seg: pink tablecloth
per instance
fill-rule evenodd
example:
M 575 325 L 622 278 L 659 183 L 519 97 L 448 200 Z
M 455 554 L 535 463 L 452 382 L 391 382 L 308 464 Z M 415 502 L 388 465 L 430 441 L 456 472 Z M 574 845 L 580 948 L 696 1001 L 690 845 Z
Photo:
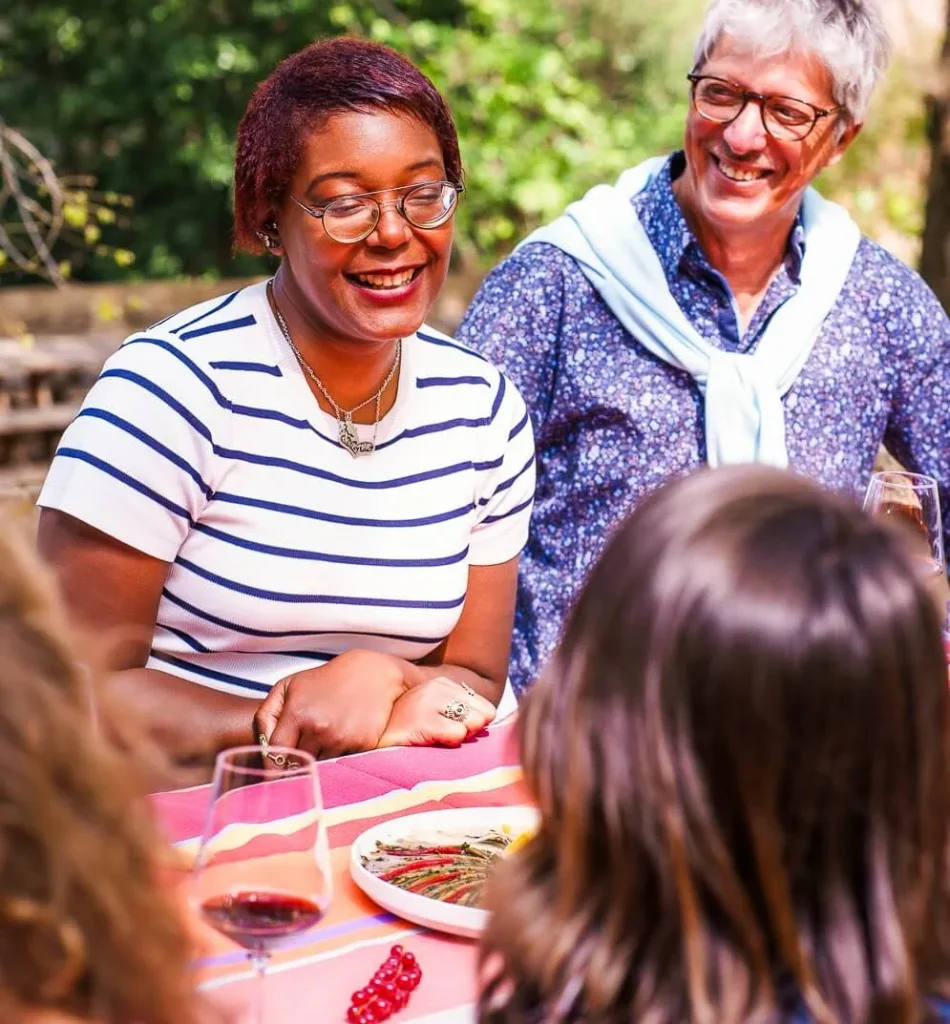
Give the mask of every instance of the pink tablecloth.
M 446 807 L 508 805 L 525 802 L 511 720 L 458 749 L 407 748 L 373 752 L 321 764 L 320 771 L 335 876 L 333 907 L 321 925 L 275 955 L 267 981 L 267 1024 L 343 1024 L 351 993 L 367 982 L 395 940 L 417 954 L 424 977 L 407 1008 L 392 1019 L 398 1024 L 447 1024 L 470 1020 L 474 991 L 474 943 L 427 931 L 396 919 L 366 898 L 348 876 L 349 847 L 357 835 L 376 823 L 405 814 Z M 199 965 L 202 987 L 228 1006 L 248 1004 L 251 977 L 243 951 L 196 921 L 209 952 Z M 194 852 L 203 825 L 210 787 L 158 794 L 153 799 L 169 837 L 186 852 Z

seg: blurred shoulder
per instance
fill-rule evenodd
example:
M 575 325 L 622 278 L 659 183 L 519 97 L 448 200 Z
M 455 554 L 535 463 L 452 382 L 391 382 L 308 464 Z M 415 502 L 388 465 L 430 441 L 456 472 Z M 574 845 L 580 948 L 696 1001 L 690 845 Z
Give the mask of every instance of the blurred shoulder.
M 946 1022 L 950 1024 L 950 999 L 935 997 L 931 1000 L 931 1005 L 936 1015 L 936 1019 L 941 1022 Z

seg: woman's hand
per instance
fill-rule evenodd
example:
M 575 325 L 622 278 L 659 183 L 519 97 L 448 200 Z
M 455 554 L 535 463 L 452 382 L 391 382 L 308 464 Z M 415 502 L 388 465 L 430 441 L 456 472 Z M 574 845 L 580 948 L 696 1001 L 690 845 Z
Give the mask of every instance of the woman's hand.
M 434 677 L 419 683 L 403 694 L 394 704 L 389 722 L 378 743 L 379 747 L 439 745 L 457 746 L 489 724 L 495 717 L 496 709 L 493 704 L 467 687 L 444 677 Z M 444 711 L 455 702 L 461 702 L 467 710 L 464 720 L 458 721 L 445 716 Z
M 397 701 L 406 691 L 402 660 L 372 651 L 352 650 L 341 654 L 326 664 L 294 674 L 278 682 L 261 704 L 255 716 L 255 735 L 263 734 L 271 745 L 300 748 L 323 759 L 375 748 L 383 735 Z

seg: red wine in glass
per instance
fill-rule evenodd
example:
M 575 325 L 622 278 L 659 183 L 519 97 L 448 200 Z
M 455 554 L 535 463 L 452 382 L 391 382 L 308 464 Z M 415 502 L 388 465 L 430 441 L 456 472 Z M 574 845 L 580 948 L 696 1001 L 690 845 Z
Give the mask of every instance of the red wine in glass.
M 321 920 L 325 911 L 313 900 L 292 894 L 261 891 L 241 891 L 208 898 L 200 907 L 205 917 L 214 928 L 248 950 L 271 950 L 293 935 L 309 930 Z
M 265 1021 L 263 981 L 269 956 L 275 948 L 318 924 L 330 906 L 332 884 L 321 797 L 314 758 L 306 752 L 279 748 L 243 747 L 221 752 L 217 757 L 212 797 L 192 880 L 191 893 L 193 904 L 207 923 L 246 950 L 258 976 L 255 1020 L 261 1024 Z

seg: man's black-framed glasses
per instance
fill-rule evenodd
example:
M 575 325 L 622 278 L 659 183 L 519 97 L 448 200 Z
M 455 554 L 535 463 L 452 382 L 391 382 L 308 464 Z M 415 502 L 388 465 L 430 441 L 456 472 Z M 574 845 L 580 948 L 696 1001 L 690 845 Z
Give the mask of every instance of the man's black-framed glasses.
M 843 110 L 842 105 L 825 110 L 800 99 L 779 95 L 765 95 L 744 89 L 732 82 L 713 76 L 692 73 L 686 76 L 692 85 L 692 102 L 697 113 L 705 119 L 722 124 L 729 124 L 740 116 L 750 101 L 755 101 L 759 106 L 763 127 L 774 138 L 784 141 L 802 141 L 811 133 L 819 121 Z
M 439 180 L 367 193 L 339 197 L 316 207 L 309 206 L 291 194 L 290 199 L 310 216 L 322 220 L 324 229 L 330 238 L 340 243 L 356 243 L 368 237 L 379 223 L 382 207 L 393 206 L 411 226 L 422 229 L 434 229 L 446 223 L 454 214 L 464 186 L 447 181 Z M 389 203 L 382 203 L 375 197 L 390 193 L 402 193 Z

